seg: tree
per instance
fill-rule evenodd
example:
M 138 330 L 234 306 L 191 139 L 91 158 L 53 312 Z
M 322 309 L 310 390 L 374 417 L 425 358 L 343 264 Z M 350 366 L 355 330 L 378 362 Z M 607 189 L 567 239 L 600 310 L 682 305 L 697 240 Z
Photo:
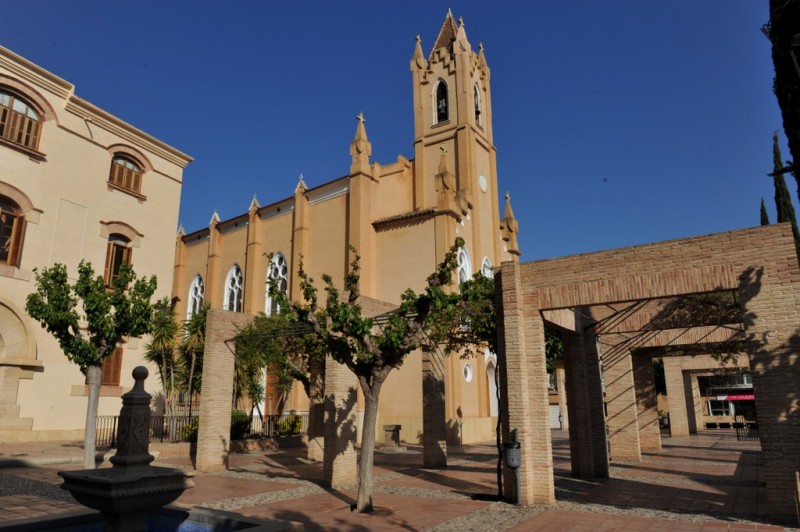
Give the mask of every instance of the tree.
M 770 224 L 768 215 L 763 197 L 761 198 L 760 215 L 760 225 L 763 226 L 768 225 Z
M 325 353 L 324 346 L 318 340 L 316 334 L 309 334 L 309 329 L 292 330 L 292 323 L 286 314 L 284 305 L 280 313 L 274 313 L 268 316 L 263 313 L 257 315 L 253 321 L 239 329 L 234 339 L 236 346 L 236 363 L 241 365 L 254 364 L 263 371 L 264 367 L 276 377 L 276 391 L 280 394 L 279 405 L 283 403 L 291 388 L 292 382 L 296 380 L 301 383 L 307 395 L 311 398 L 313 360 L 324 360 Z M 251 397 L 255 403 L 257 398 Z
M 26 298 L 26 312 L 55 337 L 64 353 L 70 361 L 78 365 L 82 373 L 87 377 L 89 392 L 85 429 L 84 468 L 90 469 L 95 467 L 96 423 L 103 360 L 113 352 L 126 337 L 138 337 L 150 332 L 152 308 L 150 300 L 157 286 L 156 277 L 138 278 L 130 266 L 123 264 L 111 287 L 107 287 L 102 276 L 96 276 L 91 264 L 81 261 L 78 267 L 78 278 L 73 286 L 69 283 L 66 265 L 58 263 L 39 272 L 34 268 L 36 290 Z
M 775 72 L 773 88 L 781 110 L 784 130 L 792 157 L 795 162 L 800 161 L 800 0 L 770 0 L 770 20 L 763 30 L 772 43 L 772 56 Z M 800 180 L 797 170 L 793 169 L 794 177 Z
M 356 376 L 365 399 L 356 512 L 372 511 L 373 464 L 378 403 L 382 386 L 391 371 L 401 365 L 408 354 L 418 349 L 429 352 L 439 350 L 444 353 L 460 353 L 466 357 L 474 353 L 474 346 L 486 343 L 496 350 L 495 340 L 490 331 L 495 331 L 494 283 L 480 274 L 454 289 L 453 275 L 457 268 L 457 252 L 465 243 L 458 237 L 434 273 L 428 277 L 424 293 L 418 294 L 409 288 L 402 294 L 400 306 L 381 316 L 379 328 L 376 319 L 364 317 L 359 302 L 359 257 L 355 249 L 350 248 L 354 257 L 344 281 L 345 297 L 341 296 L 329 275 L 323 275 L 326 295 L 325 302 L 321 305 L 313 282 L 300 263 L 298 272 L 304 303 L 292 303 L 273 286 L 270 291 L 286 311 L 289 320 L 308 327 L 334 360 L 344 365 Z
M 193 398 L 195 394 L 200 392 L 202 384 L 202 373 L 206 324 L 206 319 L 209 309 L 209 305 L 202 305 L 185 323 L 183 329 L 184 335 L 179 348 L 179 352 L 181 356 L 181 372 L 179 376 L 181 389 L 189 393 L 189 416 L 192 415 Z
M 796 217 L 790 194 L 784 178 L 784 175 L 787 171 L 782 162 L 777 131 L 773 136 L 773 172 L 767 175 L 772 176 L 774 181 L 775 195 L 775 200 L 777 212 L 777 223 L 787 222 L 791 223 L 797 255 L 800 257 L 800 232 L 798 229 Z
M 157 366 L 164 393 L 165 405 L 165 411 L 167 415 L 173 415 L 175 404 L 176 376 L 177 363 L 176 354 L 178 338 L 181 327 L 175 319 L 174 303 L 170 302 L 167 296 L 155 303 L 153 307 L 153 315 L 150 341 L 145 344 L 144 359 Z

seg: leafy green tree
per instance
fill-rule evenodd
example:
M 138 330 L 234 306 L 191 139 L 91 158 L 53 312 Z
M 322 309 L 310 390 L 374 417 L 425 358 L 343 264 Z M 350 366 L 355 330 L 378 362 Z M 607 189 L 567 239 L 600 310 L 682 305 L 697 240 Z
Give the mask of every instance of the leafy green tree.
M 107 287 L 102 276 L 96 276 L 91 264 L 81 261 L 78 267 L 78 278 L 74 284 L 70 284 L 66 266 L 58 263 L 41 271 L 34 270 L 37 289 L 26 298 L 26 312 L 55 337 L 64 353 L 70 361 L 78 365 L 82 373 L 87 377 L 89 392 L 85 430 L 84 467 L 88 469 L 95 467 L 96 423 L 103 360 L 112 353 L 126 337 L 138 337 L 148 333 L 151 328 L 152 307 L 150 300 L 157 286 L 156 277 L 138 278 L 130 266 L 123 264 L 111 287 Z
M 770 225 L 769 217 L 766 208 L 764 200 L 762 196 L 761 200 L 760 211 L 760 226 Z
M 176 372 L 178 361 L 176 357 L 179 334 L 181 327 L 175 318 L 174 305 L 167 296 L 153 304 L 153 310 L 152 329 L 150 335 L 150 341 L 145 344 L 144 358 L 155 365 L 158 369 L 165 400 L 165 411 L 167 415 L 173 415 L 175 408 Z
M 564 346 L 561 334 L 556 330 L 549 328 L 545 328 L 545 343 L 546 369 L 548 373 L 552 373 L 554 370 L 554 361 L 563 359 Z
M 324 347 L 317 339 L 317 335 L 292 329 L 292 324 L 285 312 L 268 315 L 261 313 L 249 324 L 240 328 L 235 336 L 236 350 L 236 363 L 242 366 L 251 365 L 254 369 L 250 374 L 261 382 L 261 372 L 265 368 L 276 377 L 276 390 L 279 395 L 279 405 L 283 404 L 295 380 L 301 383 L 308 396 L 312 399 L 312 365 L 308 364 L 310 359 L 325 359 Z M 253 391 L 261 395 L 250 395 L 254 403 L 259 403 L 264 391 L 252 386 Z
M 345 296 L 341 295 L 329 275 L 323 275 L 326 295 L 324 303 L 319 302 L 316 288 L 300 263 L 299 272 L 304 303 L 292 303 L 279 292 L 271 288 L 272 295 L 279 299 L 279 305 L 286 310 L 288 319 L 308 327 L 334 360 L 344 365 L 356 376 L 365 399 L 356 511 L 367 512 L 372 511 L 373 465 L 378 404 L 381 388 L 391 371 L 401 365 L 409 353 L 416 350 L 473 355 L 477 345 L 488 345 L 496 351 L 494 296 L 494 281 L 479 275 L 455 288 L 453 284 L 453 275 L 457 268 L 457 252 L 464 244 L 463 239 L 458 238 L 434 273 L 429 276 L 424 290 L 420 295 L 409 289 L 402 294 L 400 306 L 382 317 L 378 328 L 375 319 L 364 317 L 359 302 L 359 257 L 353 248 L 354 257 L 344 281 Z
M 790 194 L 784 178 L 786 171 L 782 161 L 777 132 L 773 134 L 773 158 L 774 170 L 769 175 L 773 177 L 775 190 L 775 200 L 777 212 L 777 223 L 787 222 L 791 223 L 793 232 L 796 250 L 799 258 L 800 256 L 800 232 L 798 229 L 796 217 Z

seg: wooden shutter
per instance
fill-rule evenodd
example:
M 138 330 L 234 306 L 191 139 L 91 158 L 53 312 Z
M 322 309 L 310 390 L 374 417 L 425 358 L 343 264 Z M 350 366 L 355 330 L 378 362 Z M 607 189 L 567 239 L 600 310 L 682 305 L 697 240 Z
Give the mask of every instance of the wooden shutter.
M 24 236 L 25 218 L 22 214 L 16 217 L 12 231 L 9 254 L 7 264 L 11 266 L 15 266 L 19 264 Z
M 0 136 L 8 137 L 7 131 L 8 127 L 9 116 L 11 112 L 10 109 L 0 105 Z
M 101 385 L 119 386 L 122 362 L 122 358 L 123 348 L 116 348 L 112 353 L 103 359 L 101 381 Z
M 107 253 L 105 262 L 104 279 L 107 286 L 111 286 L 112 274 L 112 262 L 113 258 L 114 246 L 113 242 L 109 241 L 107 245 Z
M 22 116 L 18 112 L 11 111 L 9 115 L 9 129 L 7 137 L 12 141 L 16 143 L 21 143 L 21 133 L 20 129 Z
M 129 265 L 132 265 L 132 248 L 130 247 L 127 247 L 123 248 L 123 260 L 122 262 Z
M 35 150 L 38 149 L 38 144 L 40 135 L 41 127 L 41 123 L 37 121 L 32 120 L 31 122 L 29 142 L 28 147 Z

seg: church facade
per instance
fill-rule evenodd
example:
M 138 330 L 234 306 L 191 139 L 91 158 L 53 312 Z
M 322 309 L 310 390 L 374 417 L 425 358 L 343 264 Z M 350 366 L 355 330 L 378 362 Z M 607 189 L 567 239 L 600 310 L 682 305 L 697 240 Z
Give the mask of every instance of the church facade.
M 449 13 L 428 56 L 418 38 L 411 60 L 414 124 L 414 159 L 399 158 L 385 165 L 373 160 L 364 117 L 360 115 L 350 147 L 351 161 L 348 175 L 309 189 L 301 177 L 292 195 L 263 206 L 254 198 L 246 213 L 221 221 L 215 212 L 208 227 L 177 237 L 173 290 L 179 318 L 189 317 L 201 305 L 252 315 L 276 311 L 266 289 L 270 277 L 295 301 L 301 297 L 297 270 L 301 257 L 306 271 L 316 280 L 326 273 L 340 286 L 351 261 L 350 246 L 361 256 L 361 293 L 368 298 L 395 305 L 406 288 L 419 290 L 458 236 L 466 243 L 459 253 L 459 279 L 466 279 L 478 271 L 491 276 L 500 263 L 518 257 L 517 224 L 507 198 L 502 219 L 492 128 L 490 72 L 482 46 L 476 52 L 468 41 L 464 26 Z M 448 358 L 445 363 L 446 415 L 450 442 L 463 443 L 493 439 L 497 408 L 494 370 L 496 359 L 490 352 L 473 359 Z M 400 424 L 405 441 L 422 441 L 422 357 L 416 352 L 388 379 L 382 391 L 378 425 Z M 287 408 L 302 412 L 309 407 L 302 387 L 296 386 Z

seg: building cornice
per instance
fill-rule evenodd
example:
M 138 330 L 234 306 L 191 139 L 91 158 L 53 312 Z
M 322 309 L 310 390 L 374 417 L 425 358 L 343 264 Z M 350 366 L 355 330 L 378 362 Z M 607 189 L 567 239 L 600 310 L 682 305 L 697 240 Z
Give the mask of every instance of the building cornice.
M 432 208 L 409 212 L 377 220 L 372 223 L 375 230 L 380 231 L 420 223 L 437 216 L 449 216 L 458 222 L 462 219 L 456 212 L 449 210 L 443 210 Z
M 0 46 L 0 67 L 4 68 L 18 77 L 47 90 L 65 100 L 71 97 L 74 93 L 74 85 L 53 74 L 2 46 Z
M 65 110 L 112 133 L 139 148 L 149 151 L 182 168 L 186 167 L 194 158 L 176 149 L 127 123 L 77 96 L 71 96 L 66 104 Z

